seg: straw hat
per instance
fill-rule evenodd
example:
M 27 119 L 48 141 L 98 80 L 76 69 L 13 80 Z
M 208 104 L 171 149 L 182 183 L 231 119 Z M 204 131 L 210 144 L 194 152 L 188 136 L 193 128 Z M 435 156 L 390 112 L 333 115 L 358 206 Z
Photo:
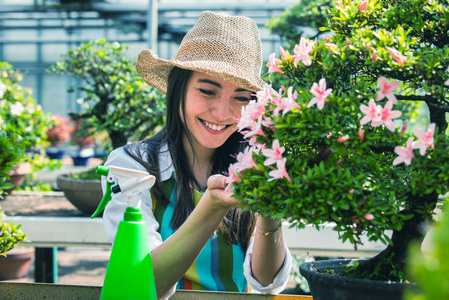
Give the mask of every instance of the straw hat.
M 201 14 L 197 22 L 190 31 L 186 34 L 181 43 L 175 58 L 171 60 L 160 59 L 150 50 L 143 50 L 138 57 L 136 69 L 146 83 L 160 90 L 165 94 L 167 90 L 167 81 L 169 73 L 174 66 L 208 74 L 254 92 L 261 90 L 265 84 L 260 77 L 263 62 L 260 35 L 257 26 L 254 21 L 249 18 L 241 16 L 230 16 L 224 13 L 215 13 L 206 11 Z

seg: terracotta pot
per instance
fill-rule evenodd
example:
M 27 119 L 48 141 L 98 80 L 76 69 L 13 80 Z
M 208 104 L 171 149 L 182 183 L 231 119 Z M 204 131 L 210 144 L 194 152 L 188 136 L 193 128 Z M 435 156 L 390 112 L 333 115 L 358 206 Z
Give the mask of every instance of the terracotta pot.
M 14 249 L 6 253 L 6 257 L 0 255 L 0 280 L 9 280 L 14 279 L 21 278 L 25 277 L 28 273 L 35 254 L 34 248 L 27 248 L 25 249 Z
M 100 180 L 85 180 L 69 178 L 67 174 L 57 176 L 57 186 L 63 191 L 65 196 L 73 205 L 86 214 L 90 216 L 94 213 L 100 202 L 103 196 Z
M 14 185 L 11 189 L 6 189 L 3 191 L 7 194 L 9 194 L 15 189 L 22 184 L 25 178 L 25 175 L 31 173 L 31 165 L 29 162 L 25 162 L 18 165 L 12 170 L 7 174 L 10 176 L 10 180 L 5 181 Z

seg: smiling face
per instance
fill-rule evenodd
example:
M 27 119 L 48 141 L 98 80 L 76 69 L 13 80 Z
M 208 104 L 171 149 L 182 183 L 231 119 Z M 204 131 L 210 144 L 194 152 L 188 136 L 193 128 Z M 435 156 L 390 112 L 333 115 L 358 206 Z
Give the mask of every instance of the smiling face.
M 237 130 L 237 124 L 241 116 L 241 111 L 242 107 L 246 106 L 251 99 L 251 92 L 241 88 L 233 84 L 209 75 L 202 73 L 194 72 L 189 81 L 187 87 L 185 103 L 185 117 L 188 133 L 189 131 L 196 152 L 208 151 L 214 150 L 222 145 L 229 137 L 233 133 Z M 184 136 L 184 146 L 188 140 Z

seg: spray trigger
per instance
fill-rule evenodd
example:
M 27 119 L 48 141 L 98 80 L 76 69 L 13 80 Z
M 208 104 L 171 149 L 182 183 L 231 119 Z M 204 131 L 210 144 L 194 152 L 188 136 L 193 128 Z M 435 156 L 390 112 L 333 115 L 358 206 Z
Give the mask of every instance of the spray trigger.
M 155 176 L 151 175 L 147 172 L 111 166 L 98 165 L 95 172 L 106 177 L 106 189 L 103 197 L 98 207 L 91 217 L 93 218 L 99 215 L 104 209 L 112 197 L 112 193 L 117 193 L 121 192 L 127 201 L 129 206 L 136 206 L 140 197 L 140 193 L 152 187 L 156 181 Z

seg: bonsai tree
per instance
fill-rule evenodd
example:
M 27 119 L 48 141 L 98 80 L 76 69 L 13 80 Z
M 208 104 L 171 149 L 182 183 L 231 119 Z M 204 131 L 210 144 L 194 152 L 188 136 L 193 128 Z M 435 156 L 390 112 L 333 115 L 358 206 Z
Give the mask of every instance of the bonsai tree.
M 5 131 L 0 129 L 0 198 L 3 198 L 3 190 L 11 188 L 12 184 L 5 182 L 9 179 L 8 172 L 12 170 L 14 166 L 22 160 L 24 156 L 24 144 L 21 143 L 17 135 L 7 135 Z M 5 253 L 15 247 L 20 242 L 26 240 L 26 236 L 20 229 L 21 225 L 16 226 L 13 222 L 8 223 L 4 221 L 5 213 L 0 209 L 0 255 L 5 255 Z
M 92 135 L 96 132 L 107 131 L 113 148 L 123 146 L 129 141 L 142 139 L 151 134 L 163 123 L 165 104 L 161 93 L 147 85 L 135 71 L 133 63 L 125 54 L 128 47 L 117 42 L 110 43 L 103 40 L 86 42 L 63 55 L 63 60 L 52 65 L 48 70 L 51 74 L 67 74 L 81 80 L 76 88 L 82 92 L 82 97 L 78 100 L 85 110 L 80 113 L 69 112 L 70 117 L 74 120 L 81 119 L 85 120 L 80 129 L 80 135 Z M 69 92 L 73 92 L 75 87 L 70 87 Z M 88 130 L 93 127 L 96 130 Z
M 57 147 L 61 145 L 70 139 L 70 129 L 67 123 L 68 123 L 67 117 L 66 119 L 56 115 L 52 117 L 53 125 L 48 129 L 46 133 L 47 137 L 47 141 L 49 142 L 51 147 Z
M 380 241 L 386 244 L 385 250 L 370 259 L 361 262 L 349 275 L 364 278 L 403 281 L 409 243 L 421 243 L 425 234 L 423 223 L 431 220 L 440 195 L 449 192 L 449 142 L 446 135 L 449 106 L 449 10 L 444 1 L 416 0 L 379 0 L 357 1 L 341 0 L 328 10 L 324 39 L 308 39 L 298 35 L 294 49 L 280 47 L 280 55 L 272 54 L 267 64 L 270 79 L 286 86 L 267 86 L 264 91 L 257 93 L 257 100 L 250 103 L 243 112 L 239 127 L 249 142 L 245 151 L 237 155 L 237 163 L 229 167 L 229 188 L 233 188 L 234 197 L 242 201 L 244 208 L 277 218 L 283 218 L 300 227 L 310 224 L 318 227 L 326 222 L 333 222 L 342 240 L 351 242 L 356 247 L 361 244 L 361 236 L 366 235 L 371 241 Z M 425 117 L 422 121 L 417 121 L 417 110 Z M 312 10 L 304 5 L 304 11 Z
M 71 137 L 71 142 L 72 142 L 77 146 L 80 151 L 84 148 L 91 148 L 94 146 L 95 142 L 93 136 L 88 134 L 90 132 L 88 131 L 87 135 L 85 130 L 83 130 L 83 123 L 87 122 L 83 119 L 77 119 L 73 121 L 72 120 Z M 84 129 L 85 129 L 86 125 L 85 124 Z

